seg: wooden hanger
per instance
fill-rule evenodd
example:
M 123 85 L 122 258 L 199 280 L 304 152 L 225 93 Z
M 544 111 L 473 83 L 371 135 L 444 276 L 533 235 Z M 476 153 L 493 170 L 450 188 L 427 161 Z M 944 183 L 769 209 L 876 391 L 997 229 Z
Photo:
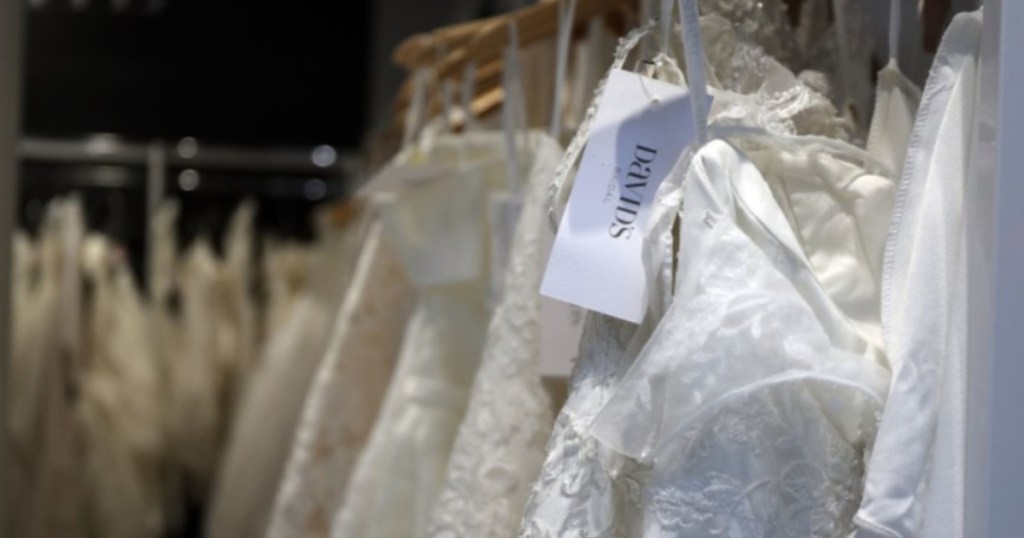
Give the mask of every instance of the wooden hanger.
M 393 53 L 394 62 L 412 69 L 429 66 L 434 62 L 437 66 L 434 79 L 435 87 L 426 110 L 426 117 L 435 117 L 444 107 L 437 86 L 440 81 L 462 79 L 466 65 L 472 61 L 477 66 L 474 98 L 470 107 L 474 116 L 480 117 L 496 110 L 503 102 L 504 93 L 501 87 L 502 55 L 510 37 L 509 24 L 513 22 L 518 26 L 520 47 L 524 47 L 546 38 L 554 38 L 558 32 L 559 2 L 550 0 L 504 15 L 445 27 L 426 34 L 419 34 L 403 41 Z M 622 34 L 636 22 L 638 9 L 635 0 L 578 0 L 573 19 L 574 39 L 582 35 L 585 23 L 600 15 L 616 34 Z M 400 132 L 404 126 L 405 111 L 411 102 L 414 84 L 411 76 L 404 81 L 393 107 L 394 115 L 388 133 Z M 448 51 L 441 62 L 435 62 L 436 52 L 443 49 Z M 461 122 L 456 122 L 455 129 L 461 128 Z
M 495 84 L 500 84 L 501 76 L 503 65 L 501 60 L 496 60 L 476 70 L 474 86 L 477 89 L 476 94 L 483 93 L 493 88 Z M 404 114 L 404 110 L 411 104 L 414 85 L 412 75 L 404 80 L 392 105 L 393 114 Z M 433 92 L 432 102 L 440 103 L 441 99 L 439 93 Z
M 438 52 L 454 50 L 465 46 L 480 29 L 503 16 L 495 16 L 489 18 L 470 21 L 447 26 L 425 33 L 417 34 L 403 40 L 394 50 L 392 54 L 392 62 L 411 71 L 435 63 Z
M 327 218 L 330 225 L 340 228 L 345 226 L 362 213 L 364 206 L 364 201 L 360 198 L 353 196 L 333 204 L 329 209 Z
M 517 25 L 520 46 L 524 47 L 546 38 L 552 38 L 557 35 L 558 30 L 559 2 L 552 1 L 540 3 L 517 11 L 490 22 L 478 30 L 465 47 L 450 52 L 438 68 L 438 77 L 443 79 L 457 76 L 471 60 L 478 66 L 500 59 L 510 37 L 509 24 L 513 23 Z M 623 27 L 635 20 L 636 7 L 634 0 L 578 0 L 573 20 L 574 28 L 594 17 L 619 18 L 623 21 L 628 21 Z

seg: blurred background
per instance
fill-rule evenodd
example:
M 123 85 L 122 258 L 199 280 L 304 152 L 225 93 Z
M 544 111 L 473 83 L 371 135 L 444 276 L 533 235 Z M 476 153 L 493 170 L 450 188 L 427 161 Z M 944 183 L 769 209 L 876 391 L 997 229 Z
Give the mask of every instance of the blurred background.
M 160 424 L 162 451 L 178 455 L 153 467 L 163 491 L 149 494 L 163 505 L 153 536 L 200 537 L 210 508 L 212 479 L 231 424 L 231 409 L 266 338 L 288 320 L 297 297 L 309 292 L 311 259 L 322 255 L 325 224 L 316 220 L 317 207 L 334 207 L 357 189 L 371 167 L 368 154 L 391 118 L 394 97 L 406 74 L 391 62 L 392 49 L 405 37 L 449 24 L 501 13 L 526 4 L 503 0 L 271 0 L 259 3 L 224 0 L 11 0 L 3 14 L 20 17 L 20 26 L 7 17 L 0 34 L 7 46 L 3 60 L 5 76 L 20 62 L 21 78 L 4 80 L 8 92 L 20 86 L 14 199 L 4 199 L 11 185 L 4 184 L 0 199 L 15 212 L 15 281 L 29 287 L 22 305 L 13 297 L 14 357 L 44 356 L 43 342 L 78 350 L 95 330 L 58 323 L 57 331 L 74 332 L 64 337 L 32 336 L 33 327 L 49 326 L 66 304 L 43 305 L 32 293 L 46 287 L 46 243 L 64 223 L 82 221 L 82 233 L 98 238 L 130 272 L 129 292 L 116 297 L 120 317 L 132 317 L 131 301 L 143 300 L 147 323 L 157 327 L 158 342 L 115 343 L 121 366 L 86 376 L 69 364 L 34 379 L 32 387 L 12 391 L 10 415 L 32 422 L 33 409 L 78 409 L 86 377 L 119 376 L 144 359 L 130 356 L 157 353 L 165 368 L 156 374 L 175 379 L 151 388 L 213 383 L 207 390 L 174 389 L 160 396 L 165 415 L 179 414 L 180 424 Z M 74 502 L 46 497 L 56 482 L 72 498 L 96 495 L 80 488 L 106 480 L 82 478 L 82 469 L 60 468 L 52 454 L 32 454 L 36 449 L 58 445 L 71 454 L 90 441 L 16 430 L 7 489 L 26 506 L 35 506 L 49 527 L 32 528 L 41 518 L 7 513 L 17 536 L 103 536 L 65 518 L 60 508 Z M 212 338 L 180 326 L 189 311 L 231 312 L 252 318 L 248 324 L 211 314 Z M 98 316 L 94 275 L 82 276 L 82 322 Z M 111 437 L 146 431 L 146 414 L 135 409 L 111 420 L 125 423 Z M 9 372 L 11 384 L 23 384 L 32 365 L 16 361 Z M 193 367 L 226 369 L 200 372 L 175 365 L 179 355 L 191 357 Z M 136 394 L 148 386 L 135 378 L 116 381 Z M 122 318 L 112 333 L 146 332 Z M 29 276 L 18 278 L 19 244 L 27 245 L 20 258 Z M 328 262 L 318 275 L 331 279 L 335 267 Z M 123 391 L 108 410 L 132 399 Z M 43 423 L 67 425 L 71 418 L 58 418 Z M 39 313 L 24 304 L 39 302 Z
M 244 196 L 259 201 L 258 224 L 262 231 L 301 240 L 312 237 L 310 210 L 318 203 L 345 195 L 361 171 L 360 151 L 390 117 L 391 102 L 405 74 L 390 61 L 391 51 L 404 37 L 445 25 L 506 11 L 519 5 L 508 0 L 348 1 L 323 0 L 248 2 L 216 0 L 30 0 L 24 10 L 23 100 L 18 213 L 20 227 L 35 231 L 43 217 L 46 203 L 55 196 L 76 190 L 84 199 L 88 226 L 118 240 L 129 250 L 138 277 L 144 281 L 143 261 L 147 216 L 167 196 L 182 200 L 179 239 L 184 245 L 203 233 L 219 238 L 232 210 Z

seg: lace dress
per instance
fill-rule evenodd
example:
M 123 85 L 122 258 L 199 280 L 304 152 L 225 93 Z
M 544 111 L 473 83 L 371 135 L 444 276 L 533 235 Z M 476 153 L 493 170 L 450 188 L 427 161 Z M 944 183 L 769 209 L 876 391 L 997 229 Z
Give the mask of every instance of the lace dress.
M 378 221 L 370 228 L 348 293 L 343 303 L 326 353 L 305 403 L 301 421 L 276 501 L 267 536 L 285 538 L 300 536 L 311 538 L 328 536 L 333 515 L 341 504 L 350 472 L 369 435 L 396 362 L 402 335 L 411 309 L 413 294 L 404 271 L 382 234 L 382 225 Z
M 221 538 L 261 536 L 265 533 L 276 494 L 310 385 L 325 352 L 344 289 L 348 284 L 355 265 L 357 250 L 363 235 L 363 221 L 357 218 L 342 229 L 325 231 L 328 235 L 318 246 L 311 287 L 299 301 L 286 325 L 266 343 L 258 369 L 254 372 L 240 402 L 218 470 L 205 535 Z
M 580 356 L 571 380 L 569 399 L 561 411 L 548 445 L 546 461 L 527 505 L 519 535 L 531 537 L 562 536 L 635 536 L 643 533 L 643 491 L 649 479 L 650 465 L 610 450 L 588 432 L 592 421 L 607 402 L 665 308 L 671 290 L 673 258 L 670 240 L 647 246 L 648 268 L 652 289 L 662 290 L 663 301 L 653 292 L 651 308 L 644 326 L 636 327 L 603 316 L 591 315 L 581 343 Z M 716 91 L 711 116 L 718 128 L 748 130 L 752 128 L 782 135 L 823 134 L 843 138 L 848 131 L 847 123 L 838 117 L 833 106 L 758 48 L 740 39 L 733 26 L 719 17 L 707 16 L 700 21 L 711 71 L 710 83 L 729 88 Z M 658 195 L 652 222 L 660 222 L 661 236 L 668 232 L 682 199 L 678 188 L 689 162 L 685 155 L 673 175 L 677 193 L 671 193 L 673 181 L 666 181 Z M 550 207 L 557 207 L 564 198 L 561 188 L 586 135 L 587 120 L 570 147 L 549 192 Z M 616 59 L 619 66 L 633 44 L 634 33 L 622 41 Z
M 462 136 L 443 136 L 420 158 L 429 163 L 457 165 L 451 172 L 411 181 L 398 194 L 386 217 L 389 237 L 417 290 L 418 299 L 405 334 L 397 367 L 373 432 L 355 467 L 330 535 L 336 538 L 406 538 L 425 535 L 430 515 L 443 481 L 448 458 L 466 409 L 469 391 L 481 357 L 488 320 L 487 306 L 488 272 L 486 264 L 489 234 L 484 210 L 488 195 L 521 180 L 508 177 L 501 134 L 472 132 Z
M 505 270 L 504 296 L 494 311 L 488 331 L 480 368 L 474 381 L 466 413 L 458 432 L 437 503 L 431 516 L 428 532 L 430 536 L 463 537 L 503 537 L 513 535 L 517 529 L 527 494 L 543 460 L 545 441 L 552 428 L 553 416 L 550 399 L 542 386 L 540 371 L 540 298 L 538 293 L 542 270 L 541 231 L 545 189 L 563 150 L 549 137 L 538 135 L 531 141 L 534 147 L 534 160 L 526 187 L 527 191 L 511 248 L 511 266 Z
M 853 528 L 852 517 L 859 502 L 866 452 L 871 446 L 889 375 L 879 341 L 878 274 L 887 211 L 893 182 L 875 174 L 860 172 L 849 162 L 858 152 L 834 146 L 764 150 L 752 161 L 725 142 L 711 142 L 697 153 L 686 177 L 675 295 L 664 317 L 635 363 L 591 426 L 593 434 L 610 447 L 652 466 L 642 494 L 643 536 L 846 536 Z M 821 156 L 825 150 L 845 160 Z M 863 219 L 882 215 L 881 223 Z

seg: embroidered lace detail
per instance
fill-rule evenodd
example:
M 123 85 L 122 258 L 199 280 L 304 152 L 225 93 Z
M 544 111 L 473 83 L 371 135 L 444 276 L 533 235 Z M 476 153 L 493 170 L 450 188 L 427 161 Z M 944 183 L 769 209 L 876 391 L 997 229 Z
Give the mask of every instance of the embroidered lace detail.
M 401 338 L 411 307 L 412 290 L 398 261 L 384 243 L 378 226 L 370 232 L 348 295 L 342 306 L 330 343 L 304 407 L 302 418 L 269 526 L 268 537 L 325 537 L 329 535 L 332 516 L 341 503 L 350 471 L 372 428 L 384 392 L 391 377 Z
M 797 68 L 801 66 L 801 56 L 799 46 L 788 18 L 786 5 L 780 0 L 699 0 L 701 13 L 718 15 L 731 22 L 743 40 L 763 48 L 770 56 L 790 67 Z
M 545 443 L 553 424 L 551 402 L 542 385 L 539 371 L 540 349 L 540 299 L 537 294 L 542 274 L 541 230 L 545 189 L 562 150 L 550 137 L 535 139 L 535 155 L 522 212 L 516 227 L 510 267 L 505 271 L 504 298 L 495 309 L 489 328 L 480 370 L 474 382 L 466 416 L 463 420 L 447 468 L 445 482 L 431 517 L 428 534 L 436 536 L 505 538 L 516 533 L 529 489 L 543 462 Z
M 586 322 L 581 342 L 580 357 L 571 377 L 569 398 L 559 415 L 547 446 L 547 456 L 528 500 L 519 535 L 526 538 L 583 537 L 623 537 L 636 535 L 642 508 L 641 484 L 645 482 L 645 468 L 637 462 L 604 448 L 587 433 L 588 425 L 607 400 L 618 381 L 628 368 L 634 355 L 627 351 L 630 343 L 644 340 L 635 325 L 591 312 Z
M 725 143 L 713 142 L 702 149 L 685 182 L 688 212 L 683 216 L 680 250 L 688 256 L 680 268 L 678 294 L 635 364 L 590 427 L 595 438 L 618 451 L 653 463 L 644 497 L 643 536 L 846 537 L 859 501 L 865 454 L 874 437 L 888 373 L 864 355 L 833 347 L 832 339 L 860 350 L 865 347 L 847 323 L 832 325 L 838 310 L 809 277 L 809 264 L 793 246 L 797 244 L 779 207 L 755 202 L 773 199 L 758 171 Z M 731 198 L 729 189 L 744 190 L 740 199 Z
M 808 383 L 802 379 L 770 385 L 726 399 L 669 447 L 671 453 L 656 464 L 645 500 L 646 522 L 645 536 L 716 535 L 773 538 L 804 536 L 837 538 L 847 536 L 853 529 L 852 518 L 859 504 L 864 474 L 865 449 L 873 440 L 879 402 L 848 386 L 834 383 Z M 851 405 L 842 412 L 859 414 L 860 421 L 833 422 L 819 403 L 823 392 L 846 398 Z M 806 447 L 824 447 L 819 452 Z
M 806 84 L 786 67 L 767 54 L 761 47 L 743 40 L 733 23 L 716 15 L 709 15 L 701 18 L 701 24 L 706 53 L 712 73 L 720 86 L 728 92 L 727 98 L 717 99 L 713 104 L 712 114 L 717 124 L 760 128 L 775 134 L 798 135 L 819 135 L 842 140 L 849 140 L 854 126 L 839 114 L 827 97 Z

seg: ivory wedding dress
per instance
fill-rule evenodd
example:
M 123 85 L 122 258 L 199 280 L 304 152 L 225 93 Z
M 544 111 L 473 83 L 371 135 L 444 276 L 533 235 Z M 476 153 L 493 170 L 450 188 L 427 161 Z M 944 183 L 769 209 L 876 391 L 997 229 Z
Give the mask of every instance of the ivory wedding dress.
M 654 334 L 591 427 L 595 435 L 607 445 L 651 466 L 641 491 L 643 536 L 847 536 L 860 498 L 865 452 L 871 445 L 889 377 L 879 335 L 878 276 L 892 181 L 860 170 L 850 161 L 859 155 L 829 142 L 779 149 L 769 142 L 753 160 L 723 141 L 711 142 L 695 155 L 686 177 L 675 296 Z
M 328 537 L 333 515 L 344 500 L 343 496 L 350 472 L 371 431 L 384 393 L 392 375 L 413 300 L 413 292 L 404 271 L 383 234 L 383 225 L 379 221 L 371 224 L 348 292 L 339 312 L 328 347 L 303 408 L 302 416 L 274 508 L 267 536 L 277 538 L 301 537 Z
M 262 536 L 265 532 L 276 493 L 309 387 L 325 351 L 341 298 L 354 269 L 357 250 L 363 235 L 363 220 L 357 218 L 339 230 L 325 229 L 313 267 L 312 284 L 305 297 L 299 300 L 291 319 L 265 346 L 258 368 L 252 375 L 238 407 L 218 471 L 206 531 L 206 535 L 221 538 Z
M 486 265 L 489 236 L 485 210 L 488 195 L 519 184 L 521 178 L 508 177 L 504 140 L 498 132 L 470 132 L 463 136 L 440 136 L 417 160 L 449 167 L 449 172 L 411 181 L 397 195 L 385 218 L 389 238 L 416 288 L 418 299 L 407 328 L 397 366 L 374 429 L 354 469 L 330 535 L 336 538 L 406 538 L 424 535 L 443 480 L 449 455 L 466 408 L 469 391 L 480 360 L 487 324 L 487 297 L 489 270 Z
M 958 14 L 945 33 L 925 88 L 911 139 L 886 248 L 883 275 L 882 315 L 886 345 L 893 369 L 893 377 L 875 448 L 869 461 L 864 498 L 856 520 L 860 528 L 856 536 L 868 538 L 963 537 L 966 423 L 965 405 L 967 354 L 967 243 L 972 235 L 965 221 L 965 207 L 969 198 L 970 182 L 977 180 L 969 168 L 978 88 L 982 12 Z
M 466 413 L 458 432 L 441 489 L 428 526 L 429 536 L 486 537 L 512 536 L 517 529 L 530 485 L 536 476 L 544 457 L 544 445 L 554 423 L 551 402 L 540 380 L 540 302 L 539 289 L 543 267 L 541 232 L 545 190 L 563 151 L 556 141 L 536 132 L 526 143 L 533 144 L 534 161 L 525 188 L 526 192 L 511 248 L 511 265 L 505 269 L 504 295 L 494 311 L 488 330 L 479 372 L 474 380 Z
M 652 289 L 664 291 L 652 294 L 652 311 L 644 325 L 637 327 L 594 314 L 588 322 L 580 349 L 580 360 L 573 373 L 568 400 L 559 417 L 548 448 L 548 456 L 526 510 L 520 534 L 524 536 L 636 536 L 644 533 L 643 496 L 646 484 L 658 478 L 650 474 L 653 468 L 647 454 L 631 453 L 632 458 L 616 453 L 592 437 L 588 430 L 596 415 L 605 405 L 663 311 L 671 291 L 672 269 L 671 240 L 649 245 L 648 259 L 656 252 L 661 262 L 648 264 Z M 738 41 L 731 29 L 707 16 L 701 21 L 712 71 L 720 84 L 725 81 L 748 96 L 718 90 L 711 115 L 720 126 L 754 127 L 782 134 L 822 132 L 842 136 L 845 131 L 830 105 L 757 48 Z M 661 231 L 671 230 L 671 222 L 681 202 L 681 194 L 659 193 L 657 198 L 674 211 L 661 207 Z M 680 182 L 689 162 L 685 156 L 674 174 Z M 553 199 L 557 202 L 559 177 L 555 180 Z
M 125 257 L 102 236 L 92 235 L 84 242 L 81 255 L 85 287 L 82 323 L 84 338 L 80 394 L 77 412 L 82 424 L 84 447 L 81 459 L 85 476 L 89 535 L 116 538 L 161 537 L 164 528 L 162 466 L 166 444 L 162 416 L 165 408 L 160 385 L 158 357 L 147 336 L 145 311 Z
M 80 332 L 78 324 L 81 296 L 81 277 L 78 256 L 85 226 L 80 199 L 72 197 L 50 201 L 38 243 L 38 267 L 15 317 L 14 344 L 9 376 L 10 406 L 6 420 L 10 425 L 12 459 L 20 472 L 18 476 L 19 493 L 12 501 L 13 536 L 17 538 L 86 537 L 85 485 L 81 454 L 83 448 L 82 429 L 75 410 L 80 364 Z

